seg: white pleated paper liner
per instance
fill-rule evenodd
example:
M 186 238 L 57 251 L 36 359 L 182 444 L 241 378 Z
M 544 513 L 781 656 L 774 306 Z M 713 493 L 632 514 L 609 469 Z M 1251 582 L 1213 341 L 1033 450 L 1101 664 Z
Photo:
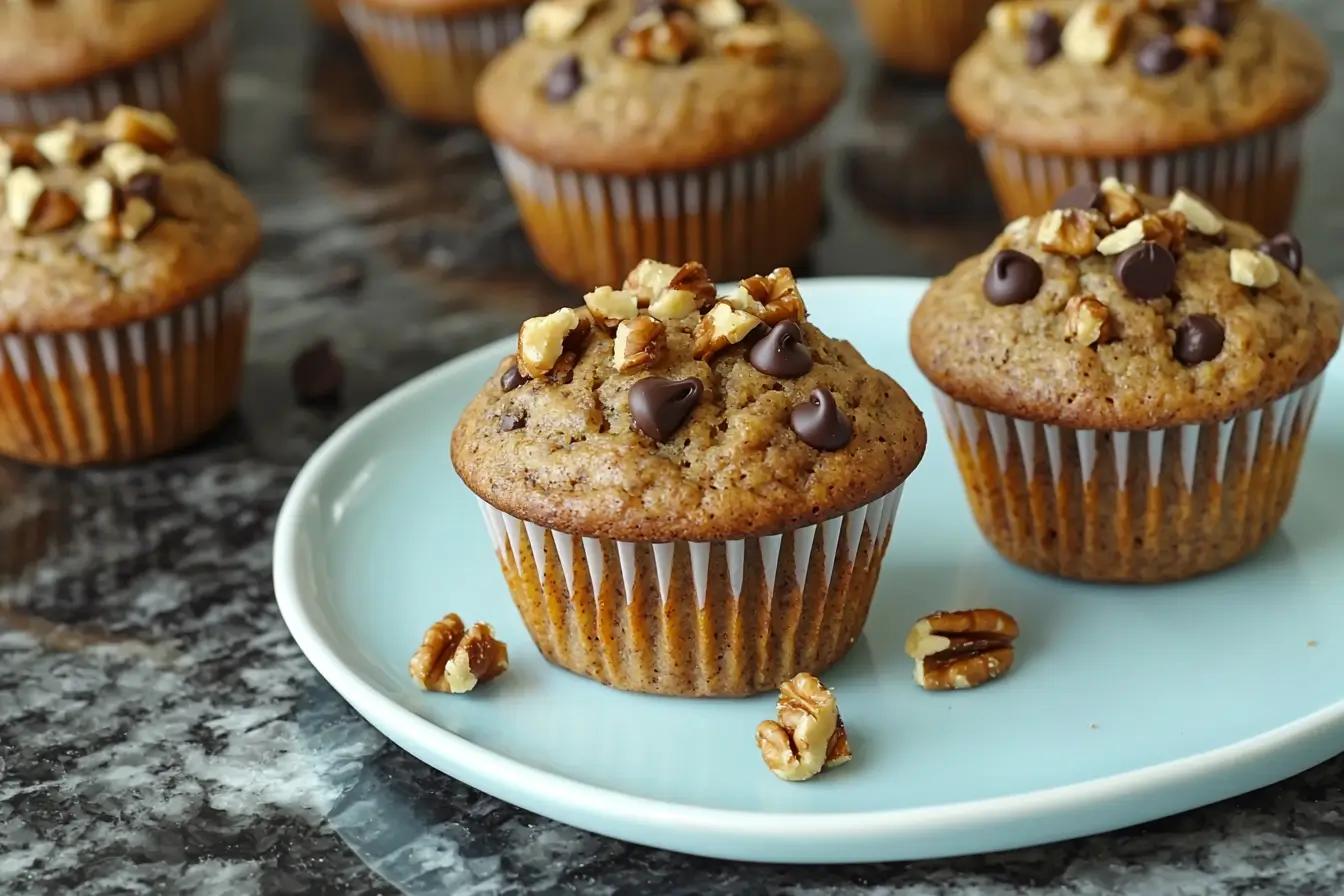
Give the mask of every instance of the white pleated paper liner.
M 1183 188 L 1203 197 L 1227 219 L 1247 222 L 1268 235 L 1286 230 L 1292 217 L 1302 158 L 1304 124 L 1299 122 L 1238 140 L 1174 153 L 1143 156 L 1089 157 L 1041 153 L 991 138 L 981 140 L 980 149 L 1003 214 L 1007 220 L 1046 213 L 1062 193 L 1081 182 L 1099 183 L 1109 176 L 1157 196 L 1169 196 Z
M 525 230 L 541 264 L 561 281 L 589 289 L 595 284 L 618 284 L 643 258 L 702 262 L 718 280 L 738 279 L 799 261 L 819 233 L 822 207 L 822 142 L 818 129 L 781 148 L 717 167 L 643 176 L 625 176 L 554 167 L 497 142 L 493 145 L 501 170 L 517 205 Z
M 935 392 L 977 522 L 988 540 L 1009 560 L 1047 573 L 1094 581 L 1171 581 L 1218 569 L 1240 560 L 1264 543 L 1276 530 L 1294 491 L 1303 448 L 1324 385 L 1320 377 L 1266 406 L 1221 423 L 1136 432 L 1081 430 L 1038 424 L 973 407 Z
M 819 673 L 846 654 L 863 628 L 901 497 L 900 487 L 869 504 L 821 523 L 765 537 L 713 542 L 636 543 L 568 535 L 508 515 L 482 500 L 479 504 L 512 595 L 538 648 L 552 663 L 625 690 L 685 696 L 745 695 L 773 689 L 800 671 Z
M 0 93 L 0 127 L 45 128 L 70 118 L 85 121 L 101 120 L 119 105 L 129 105 L 165 113 L 176 123 L 184 143 L 201 155 L 213 155 L 217 149 L 222 115 L 221 86 L 228 55 L 229 31 L 226 15 L 221 14 L 199 35 L 183 45 L 151 57 L 135 65 L 51 90 Z
M 490 60 L 523 34 L 523 14 L 528 3 L 478 12 L 436 16 L 395 14 L 355 0 L 341 0 L 340 9 L 373 72 L 389 99 L 411 117 L 446 123 L 471 123 L 475 121 L 474 84 Z
M 0 339 L 0 454 L 39 464 L 68 466 L 137 460 L 187 445 L 217 425 L 235 406 L 242 375 L 249 305 L 247 293 L 239 284 L 157 317 L 116 327 L 67 333 L 8 333 Z

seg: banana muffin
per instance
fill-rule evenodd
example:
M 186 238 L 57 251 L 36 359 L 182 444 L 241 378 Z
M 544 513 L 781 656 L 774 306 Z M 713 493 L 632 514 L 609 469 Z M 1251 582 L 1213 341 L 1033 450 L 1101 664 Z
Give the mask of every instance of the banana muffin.
M 699 263 L 676 266 L 645 260 L 617 288 L 601 287 L 585 296 L 585 305 L 527 321 L 520 328 L 517 350 L 465 411 L 453 434 L 452 459 L 458 474 L 478 497 L 513 597 L 540 651 L 555 664 L 625 690 L 677 695 L 743 695 L 769 690 L 800 671 L 820 672 L 845 655 L 864 625 L 904 482 L 922 458 L 926 440 L 923 417 L 897 383 L 866 364 L 850 343 L 829 338 L 809 323 L 802 297 L 788 269 L 749 278 L 723 300 Z
M 1014 0 L 997 4 L 989 14 L 989 29 L 958 63 L 948 89 L 951 106 L 980 147 L 1006 219 L 1043 213 L 1071 184 L 1113 176 L 1163 197 L 1189 188 L 1233 218 L 1272 233 L 1289 226 L 1300 172 L 1304 121 L 1326 94 L 1331 74 L 1331 57 L 1308 25 L 1271 4 L 1242 0 L 1167 0 L 1161 3 L 1130 0 Z
M 1222 568 L 1250 554 L 1274 533 L 1289 504 L 1327 364 L 1340 346 L 1342 304 L 1304 263 L 1301 244 L 1288 232 L 1266 238 L 1250 226 L 1225 219 L 1201 198 L 1181 190 L 1169 201 L 1146 196 L 1111 179 L 1095 190 L 1074 190 L 1064 208 L 1012 223 L 988 250 L 934 283 L 913 316 L 910 341 L 916 362 L 934 385 L 975 517 L 988 540 L 1007 558 L 1031 568 L 1072 578 L 1115 581 L 1170 581 Z
M 971 46 L 985 26 L 985 16 L 996 0 L 855 0 L 855 7 L 866 34 L 882 59 L 894 68 L 919 75 L 946 76 L 962 53 Z
M 39 464 L 72 465 L 135 460 L 186 445 L 219 423 L 235 405 L 241 377 L 248 315 L 247 297 L 236 282 L 259 249 L 258 217 L 237 185 L 205 160 L 182 148 L 173 124 L 159 114 L 120 106 L 105 121 L 89 124 L 67 122 L 33 136 L 23 132 L 0 133 L 0 173 L 3 177 L 3 216 L 0 231 L 0 454 Z

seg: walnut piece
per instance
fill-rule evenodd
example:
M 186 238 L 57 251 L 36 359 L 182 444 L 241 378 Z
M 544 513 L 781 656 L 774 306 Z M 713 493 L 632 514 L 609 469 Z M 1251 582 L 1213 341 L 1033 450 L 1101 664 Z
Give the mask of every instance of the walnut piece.
M 618 371 L 628 372 L 652 365 L 660 359 L 665 348 L 666 327 L 660 320 L 647 316 L 638 316 L 620 322 L 617 328 L 614 343 L 614 362 Z
M 79 163 L 87 148 L 80 136 L 78 124 L 72 121 L 68 121 L 53 129 L 38 134 L 33 140 L 35 148 L 52 164 L 58 166 L 74 165 Z
M 0 177 L 8 176 L 12 170 L 19 167 L 26 166 L 35 168 L 40 166 L 42 158 L 30 136 L 16 133 L 0 139 Z
M 679 64 L 688 58 L 697 48 L 699 40 L 699 29 L 695 19 L 690 15 L 677 9 L 665 14 L 656 7 L 635 17 L 625 31 L 618 34 L 615 42 L 618 53 L 629 58 L 665 64 Z
M 156 218 L 156 211 L 153 205 L 143 198 L 136 196 L 131 196 L 126 199 L 125 206 L 119 215 L 119 234 L 123 240 L 134 241 L 152 225 Z
M 1261 252 L 1245 249 L 1232 249 L 1230 253 L 1230 276 L 1234 283 L 1253 288 L 1268 288 L 1277 284 L 1280 279 L 1279 267 L 1271 257 Z
M 1144 241 L 1155 242 L 1177 255 L 1185 248 L 1186 220 L 1182 214 L 1168 210 L 1147 214 L 1101 240 L 1097 246 L 1097 252 L 1106 256 L 1117 255 Z
M 1190 229 L 1204 235 L 1215 236 L 1223 232 L 1225 226 L 1222 217 L 1196 196 L 1182 189 L 1177 191 L 1168 206 L 1169 210 L 1183 214 Z
M 639 306 L 647 308 L 652 315 L 663 321 L 677 320 L 689 316 L 716 299 L 716 289 L 702 263 L 690 262 L 679 267 L 644 258 L 628 275 L 623 285 L 623 290 L 636 292 Z
M 914 681 L 927 690 L 967 689 L 981 685 L 1008 672 L 1014 660 L 1013 642 L 1019 635 L 1018 623 L 1010 615 L 996 608 L 934 613 L 917 621 L 908 634 L 905 647 L 907 655 L 915 660 Z
M 996 36 L 1007 38 L 1021 38 L 1025 36 L 1030 19 L 1040 7 L 1034 0 L 1002 0 L 989 9 L 986 22 L 989 29 Z
M 1049 212 L 1043 217 L 1038 232 L 1038 241 L 1047 252 L 1081 258 L 1090 255 L 1098 248 L 1100 236 L 1110 232 L 1109 224 L 1099 211 L 1078 209 L 1057 209 Z
M 1121 3 L 1110 0 L 1088 0 L 1075 10 L 1064 27 L 1061 36 L 1061 47 L 1065 57 L 1080 64 L 1104 65 L 1112 61 L 1122 44 L 1128 17 L 1126 10 Z
M 777 720 L 760 722 L 756 730 L 756 742 L 766 766 L 780 779 L 793 782 L 807 780 L 827 768 L 849 761 L 852 757 L 847 737 L 834 695 L 815 677 L 807 673 L 801 673 L 781 685 L 777 706 Z
M 730 28 L 743 24 L 746 20 L 746 8 L 737 0 L 697 0 L 691 8 L 698 21 L 704 27 L 717 30 Z
M 637 293 L 630 290 L 615 290 L 607 286 L 602 286 L 585 295 L 584 301 L 596 324 L 610 329 L 615 327 L 622 321 L 636 316 L 639 310 Z
M 761 319 L 747 312 L 736 310 L 728 302 L 719 302 L 698 323 L 693 334 L 693 357 L 698 360 L 707 360 L 715 354 L 730 345 L 739 343 L 753 330 L 762 323 Z
M 30 168 L 17 168 L 8 175 L 5 181 L 5 209 L 6 215 L 11 224 L 21 230 L 26 228 L 34 212 L 38 202 L 46 188 L 40 176 Z
M 115 187 L 106 178 L 97 178 L 86 184 L 82 211 L 83 217 L 89 222 L 98 222 L 110 219 L 117 213 L 118 194 Z
M 29 234 L 40 234 L 52 232 L 64 228 L 79 218 L 81 211 L 79 203 L 66 193 L 58 190 L 47 189 L 40 196 L 30 216 L 25 229 Z
M 545 41 L 561 41 L 573 35 L 585 22 L 594 4 L 594 0 L 539 0 L 530 5 L 523 16 L 524 31 L 527 36 Z
M 1065 305 L 1066 325 L 1066 339 L 1082 346 L 1088 347 L 1113 341 L 1116 337 L 1115 324 L 1106 305 L 1091 295 L 1082 294 L 1071 297 Z
M 807 312 L 797 287 L 796 279 L 789 268 L 778 268 L 767 275 L 756 275 L 740 281 L 738 292 L 731 301 L 735 307 L 741 303 L 739 310 L 751 310 L 745 301 L 749 298 L 763 307 L 757 315 L 767 324 L 772 326 L 785 320 L 801 322 L 806 319 Z
M 509 668 L 507 644 L 496 639 L 492 627 L 480 621 L 467 630 L 458 614 L 449 613 L 426 631 L 420 647 L 411 658 L 409 665 L 410 676 L 423 690 L 456 694 L 472 691 L 477 685 L 496 678 Z
M 1174 40 L 1177 46 L 1192 58 L 1216 59 L 1221 56 L 1223 45 L 1223 38 L 1216 30 L 1198 25 L 1186 25 L 1178 30 L 1174 36 Z
M 111 170 L 118 184 L 124 185 L 143 173 L 159 171 L 162 167 L 162 161 L 156 156 L 151 155 L 138 145 L 130 142 L 118 142 L 107 145 L 102 152 L 102 160 Z
M 1102 196 L 1103 212 L 1112 227 L 1123 227 L 1144 215 L 1144 208 L 1136 195 L 1113 177 L 1103 180 L 1100 191 Z
M 748 22 L 722 32 L 716 36 L 715 42 L 720 51 L 726 56 L 745 59 L 756 64 L 767 65 L 776 61 L 780 56 L 783 46 L 782 32 L 778 27 L 769 24 Z
M 562 308 L 551 314 L 527 320 L 520 327 L 518 339 L 517 360 L 519 370 L 530 378 L 538 379 L 551 375 L 552 380 L 566 375 L 562 363 L 562 354 L 576 352 L 588 334 L 590 319 L 571 308 Z M 568 365 L 572 371 L 573 359 Z
M 177 129 L 173 122 L 164 114 L 128 106 L 118 106 L 107 116 L 103 126 L 105 134 L 113 141 L 134 144 L 148 152 L 160 155 L 171 150 L 178 144 L 179 138 Z

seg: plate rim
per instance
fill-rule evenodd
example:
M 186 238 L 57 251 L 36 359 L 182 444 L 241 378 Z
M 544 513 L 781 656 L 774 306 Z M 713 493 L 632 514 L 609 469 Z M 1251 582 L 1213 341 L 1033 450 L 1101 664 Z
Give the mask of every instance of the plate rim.
M 337 428 L 304 463 L 281 504 L 273 540 L 273 584 L 280 613 L 292 637 L 314 668 L 358 713 L 400 747 L 404 739 L 423 746 L 464 782 L 510 803 L 571 825 L 606 834 L 625 825 L 638 830 L 671 826 L 694 829 L 697 833 L 778 839 L 793 825 L 813 844 L 896 839 L 913 833 L 928 834 L 970 821 L 980 824 L 1006 824 L 1047 814 L 1056 815 L 1159 791 L 1170 783 L 1214 775 L 1224 775 L 1295 744 L 1304 744 L 1344 724 L 1344 699 L 1267 731 L 1196 754 L 1085 781 L 1000 796 L 918 807 L 850 812 L 772 812 L 713 808 L 640 796 L 583 782 L 532 766 L 474 743 L 423 718 L 358 675 L 321 636 L 303 596 L 297 559 L 305 505 L 349 444 L 405 402 L 478 364 L 482 358 L 507 353 L 513 340 L 506 336 L 438 365 L 382 395 Z M 880 287 L 923 290 L 931 280 L 911 277 L 836 276 L 799 279 L 801 288 Z M 1246 791 L 1241 787 L 1214 798 L 1225 799 Z M 532 804 L 514 797 L 519 793 L 535 794 Z M 384 725 L 398 731 L 402 737 L 391 737 Z M 799 857 L 794 862 L 818 861 Z

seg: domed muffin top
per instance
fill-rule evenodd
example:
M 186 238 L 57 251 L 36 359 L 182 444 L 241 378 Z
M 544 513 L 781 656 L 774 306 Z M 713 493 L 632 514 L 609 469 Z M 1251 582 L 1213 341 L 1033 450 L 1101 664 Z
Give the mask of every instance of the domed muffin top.
M 585 296 L 585 305 L 527 321 L 520 328 L 517 349 L 465 411 L 453 434 L 452 455 L 456 471 L 479 497 L 512 515 L 570 534 L 649 542 L 680 540 L 710 541 L 770 534 L 826 520 L 873 501 L 901 484 L 921 460 L 927 437 L 922 415 L 897 383 L 868 365 L 850 343 L 828 337 L 810 323 L 795 280 L 786 268 L 745 280 L 722 299 L 700 263 L 677 266 L 646 260 L 618 288 L 602 287 Z

